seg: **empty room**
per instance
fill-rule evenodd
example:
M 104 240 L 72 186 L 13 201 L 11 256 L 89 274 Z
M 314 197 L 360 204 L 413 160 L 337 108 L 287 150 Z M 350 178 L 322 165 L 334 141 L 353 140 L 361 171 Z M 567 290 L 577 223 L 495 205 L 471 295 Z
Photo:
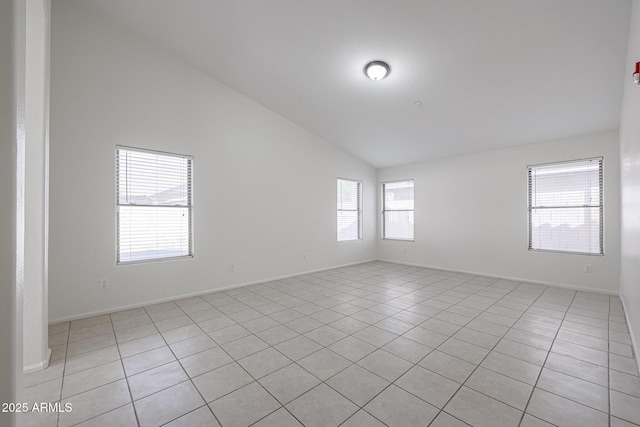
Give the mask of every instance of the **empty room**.
M 640 426 L 640 389 L 637 354 L 640 341 L 640 0 L 344 0 L 340 1 L 274 0 L 8 0 L 0 3 L 0 242 L 0 397 L 2 426 L 275 426 L 523 426 Z

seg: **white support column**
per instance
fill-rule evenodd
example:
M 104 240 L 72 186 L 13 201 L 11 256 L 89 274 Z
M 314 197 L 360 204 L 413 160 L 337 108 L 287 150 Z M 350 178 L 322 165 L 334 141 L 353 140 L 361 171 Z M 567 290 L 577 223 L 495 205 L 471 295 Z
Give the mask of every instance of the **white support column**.
M 26 145 L 25 194 L 25 271 L 23 324 L 24 360 L 24 373 L 45 369 L 48 365 L 51 351 L 48 347 L 48 290 L 47 275 L 48 221 L 48 147 L 49 105 L 49 44 L 50 0 L 27 0 L 26 45 L 26 78 L 25 109 Z
M 26 18 L 25 0 L 0 1 L 0 74 L 0 344 L 0 402 L 22 402 L 22 293 L 24 277 L 24 151 L 25 147 L 24 130 L 25 46 Z M 16 413 L 0 413 L 0 425 L 13 427 L 21 424 Z

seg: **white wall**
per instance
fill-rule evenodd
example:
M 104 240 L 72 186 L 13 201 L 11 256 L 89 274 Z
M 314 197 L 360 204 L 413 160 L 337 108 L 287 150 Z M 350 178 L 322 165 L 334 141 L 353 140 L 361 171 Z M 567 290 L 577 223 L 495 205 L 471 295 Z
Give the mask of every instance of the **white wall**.
M 635 68 L 635 63 L 640 61 L 640 0 L 634 0 L 631 18 L 630 34 L 626 67 L 620 129 L 621 189 L 622 216 L 621 229 L 622 240 L 621 261 L 621 294 L 634 344 L 637 363 L 640 362 L 638 356 L 640 349 L 640 86 L 632 84 L 631 74 Z
M 0 344 L 0 402 L 21 402 L 22 384 L 22 289 L 24 278 L 24 235 L 23 231 L 24 205 L 24 126 L 25 22 L 26 16 L 24 0 L 0 1 L 0 76 Z M 19 420 L 16 414 L 0 412 L 0 426 L 18 426 Z
M 52 321 L 183 295 L 373 259 L 375 255 L 375 170 L 371 167 L 126 31 L 110 26 L 86 12 L 74 2 L 52 2 L 51 81 L 49 312 Z M 120 266 L 115 265 L 115 191 L 114 150 L 116 144 L 194 155 L 195 258 L 187 260 Z M 364 181 L 364 241 L 351 244 L 336 244 L 336 177 L 358 179 Z M 100 278 L 110 279 L 111 290 L 97 291 Z M 236 272 L 230 272 L 229 265 L 235 264 Z
M 618 136 L 616 130 L 600 133 L 426 162 L 378 170 L 379 182 L 407 179 L 415 179 L 415 242 L 381 241 L 379 245 L 379 259 L 554 284 L 614 293 L 618 293 L 620 256 Z M 527 165 L 591 157 L 604 156 L 605 256 L 592 256 L 528 251 L 527 206 Z M 592 264 L 592 274 L 584 273 L 584 264 Z

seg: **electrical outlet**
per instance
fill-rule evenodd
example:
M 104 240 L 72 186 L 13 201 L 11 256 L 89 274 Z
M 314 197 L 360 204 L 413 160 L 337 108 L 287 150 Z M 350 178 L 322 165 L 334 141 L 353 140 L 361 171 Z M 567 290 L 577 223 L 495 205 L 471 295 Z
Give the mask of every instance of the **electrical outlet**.
M 407 253 L 407 249 L 405 246 L 403 249 L 403 254 L 406 254 Z
M 306 261 L 307 259 L 307 254 L 305 253 L 303 253 L 303 261 Z
M 110 289 L 109 279 L 100 279 L 99 282 L 99 290 L 106 290 Z
M 229 271 L 234 272 L 236 271 L 236 267 L 235 264 L 230 264 L 229 267 Z
M 592 273 L 592 266 L 588 264 L 585 264 L 584 267 L 584 272 L 587 273 Z

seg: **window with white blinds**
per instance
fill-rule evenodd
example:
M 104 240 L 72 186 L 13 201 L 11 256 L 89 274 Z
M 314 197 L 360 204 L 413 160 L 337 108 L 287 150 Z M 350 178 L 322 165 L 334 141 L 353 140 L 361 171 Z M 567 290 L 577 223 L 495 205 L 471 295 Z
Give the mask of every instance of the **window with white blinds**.
M 337 181 L 337 242 L 357 240 L 361 239 L 361 230 L 362 214 L 361 199 L 362 183 L 358 181 L 338 178 Z
M 117 264 L 121 264 L 192 256 L 192 158 L 188 156 L 150 151 L 126 147 L 118 146 L 116 152 Z
M 590 254 L 603 254 L 603 158 L 590 159 L 532 166 L 528 166 L 529 233 L 529 250 L 538 250 Z
M 383 214 L 383 239 L 410 240 L 414 239 L 414 180 L 405 180 L 403 181 L 391 182 L 382 184 Z

